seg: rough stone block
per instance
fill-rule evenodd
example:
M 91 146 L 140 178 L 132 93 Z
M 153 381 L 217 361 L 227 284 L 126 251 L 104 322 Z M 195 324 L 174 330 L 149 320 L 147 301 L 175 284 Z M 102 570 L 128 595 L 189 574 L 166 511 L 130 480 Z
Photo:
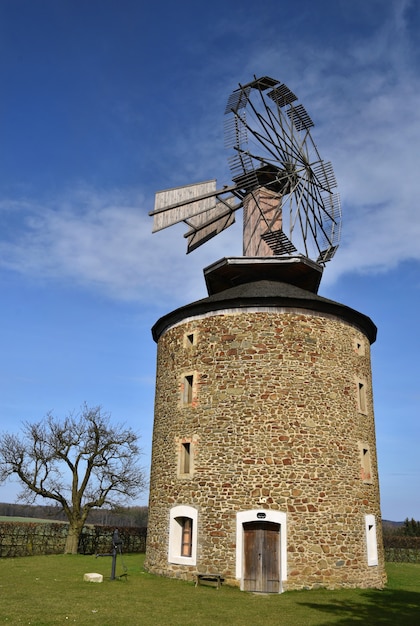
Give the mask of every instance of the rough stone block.
M 85 573 L 84 576 L 83 580 L 88 582 L 92 582 L 99 583 L 103 582 L 103 575 L 98 573 Z

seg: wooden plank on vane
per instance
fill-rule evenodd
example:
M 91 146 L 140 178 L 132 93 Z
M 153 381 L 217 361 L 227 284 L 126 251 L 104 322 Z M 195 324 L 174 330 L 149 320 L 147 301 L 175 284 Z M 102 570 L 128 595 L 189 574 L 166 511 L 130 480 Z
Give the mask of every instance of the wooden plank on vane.
M 241 204 L 237 206 L 237 199 L 232 197 L 223 202 L 218 202 L 215 207 L 199 215 L 185 221 L 192 228 L 184 236 L 188 238 L 187 254 L 191 252 L 230 226 L 235 222 L 235 211 Z M 225 202 L 229 204 L 229 207 L 226 206 Z
M 155 196 L 155 204 L 154 211 L 150 213 L 154 217 L 153 229 L 153 233 L 191 217 L 209 210 L 215 206 L 216 180 L 212 180 L 181 187 L 174 188 L 157 192 Z

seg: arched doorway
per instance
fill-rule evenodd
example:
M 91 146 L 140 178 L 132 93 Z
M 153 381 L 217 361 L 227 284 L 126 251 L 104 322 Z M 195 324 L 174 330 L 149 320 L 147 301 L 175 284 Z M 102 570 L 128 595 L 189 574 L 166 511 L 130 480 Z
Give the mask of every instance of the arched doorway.
M 283 589 L 283 584 L 287 579 L 287 513 L 268 509 L 252 509 L 238 512 L 236 526 L 236 577 L 240 583 L 241 590 L 253 591 L 265 593 L 281 593 Z

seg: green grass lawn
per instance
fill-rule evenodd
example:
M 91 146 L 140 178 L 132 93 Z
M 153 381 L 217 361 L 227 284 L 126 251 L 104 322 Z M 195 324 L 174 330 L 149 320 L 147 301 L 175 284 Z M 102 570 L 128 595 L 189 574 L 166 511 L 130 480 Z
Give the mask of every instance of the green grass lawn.
M 375 625 L 420 626 L 420 564 L 387 563 L 389 583 L 385 590 L 349 590 L 331 591 L 323 590 L 286 592 L 280 595 L 261 595 L 244 593 L 224 585 L 220 590 L 206 585 L 195 588 L 194 584 L 150 575 L 143 570 L 144 555 L 126 555 L 123 559 L 128 572 L 127 579 L 110 581 L 111 557 L 97 558 L 90 556 L 55 555 L 0 560 L 0 624 L 28 624 L 35 625 L 70 624 L 108 626 L 165 625 L 178 626 L 221 625 L 234 626 L 277 625 L 304 626 L 336 624 L 341 625 Z M 87 572 L 98 572 L 105 576 L 102 584 L 84 582 L 82 575 Z M 124 572 L 120 558 L 117 563 L 117 574 Z

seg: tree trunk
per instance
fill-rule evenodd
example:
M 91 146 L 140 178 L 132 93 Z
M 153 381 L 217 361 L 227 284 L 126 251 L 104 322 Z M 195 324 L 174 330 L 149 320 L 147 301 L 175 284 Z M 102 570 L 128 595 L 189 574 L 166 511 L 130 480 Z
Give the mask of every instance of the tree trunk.
M 83 524 L 80 526 L 79 524 L 75 525 L 70 523 L 64 551 L 65 554 L 78 554 L 78 548 L 80 536 L 83 528 Z

